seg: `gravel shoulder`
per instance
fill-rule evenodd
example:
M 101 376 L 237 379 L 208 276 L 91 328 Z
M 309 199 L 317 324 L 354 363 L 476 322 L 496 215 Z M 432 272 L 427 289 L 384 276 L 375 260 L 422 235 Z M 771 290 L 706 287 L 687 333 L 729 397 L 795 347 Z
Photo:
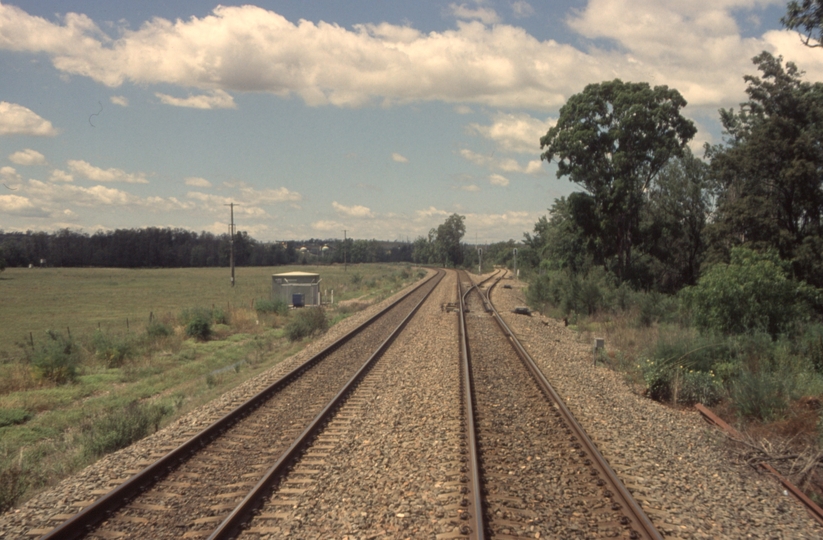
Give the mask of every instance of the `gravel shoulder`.
M 633 393 L 620 374 L 602 366 L 593 366 L 592 344 L 582 342 L 580 335 L 564 326 L 563 322 L 534 313 L 531 317 L 511 313 L 514 307 L 526 305 L 523 293 L 525 283 L 508 279 L 501 283 L 511 284 L 513 289 L 494 288 L 492 301 L 589 435 L 661 532 L 668 537 L 732 539 L 744 538 L 815 539 L 823 537 L 823 530 L 794 498 L 785 494 L 777 482 L 736 460 L 721 433 L 706 424 L 696 411 L 672 409 Z

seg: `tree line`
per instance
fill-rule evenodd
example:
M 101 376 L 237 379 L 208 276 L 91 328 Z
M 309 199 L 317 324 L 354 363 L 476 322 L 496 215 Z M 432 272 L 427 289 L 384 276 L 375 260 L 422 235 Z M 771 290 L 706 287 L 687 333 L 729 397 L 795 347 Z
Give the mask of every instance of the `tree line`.
M 54 232 L 0 232 L 0 271 L 6 267 L 48 266 L 63 267 L 108 267 L 131 268 L 174 267 L 212 267 L 229 265 L 232 239 L 228 234 L 217 235 L 207 232 L 198 233 L 183 229 L 150 227 L 138 229 L 119 229 L 112 231 L 101 231 L 91 234 L 65 229 Z M 262 242 L 254 239 L 246 231 L 238 231 L 234 237 L 234 263 L 239 266 L 273 266 L 293 264 L 367 263 L 374 262 L 411 262 L 411 243 L 353 239 L 347 241 L 311 239 L 306 241 Z

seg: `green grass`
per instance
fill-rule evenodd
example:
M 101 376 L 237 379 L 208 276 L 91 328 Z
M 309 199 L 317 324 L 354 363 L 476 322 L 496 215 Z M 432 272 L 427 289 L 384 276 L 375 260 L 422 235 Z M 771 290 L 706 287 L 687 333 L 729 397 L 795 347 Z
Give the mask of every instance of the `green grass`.
M 257 313 L 252 309 L 256 298 L 268 298 L 272 273 L 292 271 L 294 267 L 271 268 L 238 269 L 236 289 L 229 287 L 225 269 L 167 269 L 145 270 L 96 269 L 7 269 L 0 280 L 0 317 L 4 321 L 0 333 L 0 511 L 18 503 L 103 455 L 154 431 L 158 427 L 203 404 L 304 348 L 306 341 L 289 342 L 284 327 L 297 313 Z M 335 323 L 351 313 L 353 304 L 360 306 L 384 298 L 419 277 L 404 266 L 362 265 L 344 272 L 342 267 L 299 267 L 322 274 L 321 291 L 335 290 L 335 305 L 326 308 Z M 67 327 L 80 358 L 75 378 L 67 382 L 43 377 L 36 368 L 36 354 L 51 328 L 67 338 Z M 225 323 L 212 323 L 212 337 L 206 342 L 185 337 L 185 314 L 214 307 Z M 153 323 L 167 326 L 171 335 L 148 334 L 149 312 L 153 312 Z M 354 284 L 349 276 L 354 271 L 365 278 Z M 27 345 L 29 331 L 34 336 L 36 348 Z M 358 299 L 340 307 L 337 302 Z

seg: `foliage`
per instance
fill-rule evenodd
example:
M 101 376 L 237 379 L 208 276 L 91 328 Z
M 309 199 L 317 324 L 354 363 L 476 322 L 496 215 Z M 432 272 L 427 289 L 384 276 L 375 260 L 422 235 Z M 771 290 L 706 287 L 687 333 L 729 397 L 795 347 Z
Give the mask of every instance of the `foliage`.
M 641 219 L 641 230 L 640 249 L 649 256 L 649 277 L 642 286 L 672 293 L 686 286 L 696 284 L 705 248 L 703 232 L 711 206 L 708 188 L 708 165 L 692 155 L 687 147 L 683 156 L 670 161 L 661 171 L 647 193 L 647 203 Z
M 0 408 L 0 428 L 6 426 L 24 423 L 33 417 L 32 413 L 24 409 L 12 408 Z
M 64 337 L 61 333 L 50 330 L 46 332 L 46 339 L 38 342 L 32 354 L 31 361 L 36 373 L 40 377 L 56 384 L 62 384 L 73 382 L 77 379 L 79 365 L 81 361 L 81 355 L 78 345 L 70 338 Z
M 617 275 L 622 282 L 631 263 L 631 255 L 645 193 L 658 173 L 672 157 L 680 155 L 686 143 L 697 133 L 693 123 L 679 114 L 686 102 L 676 90 L 663 86 L 650 87 L 647 83 L 626 83 L 616 80 L 588 85 L 581 93 L 573 95 L 561 109 L 558 121 L 540 140 L 541 149 L 546 148 L 540 159 L 558 159 L 558 178 L 566 176 L 587 191 L 580 196 L 592 209 L 596 217 L 593 225 L 607 255 L 616 256 Z
M 328 328 L 329 322 L 323 307 L 313 307 L 298 310 L 293 319 L 285 326 L 285 333 L 290 341 L 297 341 L 304 338 L 325 332 Z
M 463 263 L 464 255 L 461 244 L 461 240 L 465 233 L 465 217 L 453 213 L 446 221 L 435 229 L 430 230 L 427 237 L 420 237 L 413 242 L 412 258 L 414 262 L 426 264 L 449 264 L 456 267 Z
M 151 338 L 160 338 L 169 336 L 173 334 L 173 329 L 167 324 L 155 319 L 150 322 L 146 327 L 147 335 Z
M 115 335 L 98 330 L 93 335 L 91 341 L 92 345 L 97 357 L 105 361 L 107 368 L 120 367 L 124 361 L 135 353 L 135 344 L 134 339 L 130 336 Z
M 823 168 L 823 147 L 819 142 L 823 137 L 823 83 L 809 83 L 801 80 L 802 73 L 791 61 L 783 65 L 782 60 L 764 52 L 753 59 L 762 76 L 745 76 L 749 100 L 741 105 L 739 111 L 721 110 L 721 121 L 726 137 L 723 144 L 707 148 L 707 156 L 711 158 L 711 171 L 717 203 L 716 217 L 707 230 L 713 260 L 728 260 L 728 249 L 738 245 L 746 245 L 755 249 L 774 249 L 783 259 L 791 262 L 793 275 L 817 287 L 823 286 L 823 185 L 820 181 L 820 172 Z
M 695 325 L 703 332 L 723 334 L 738 334 L 756 332 L 766 332 L 775 337 L 779 334 L 791 332 L 798 321 L 808 314 L 808 309 L 804 301 L 813 292 L 806 285 L 789 279 L 778 256 L 773 251 L 759 253 L 747 248 L 732 248 L 730 264 L 718 264 L 711 267 L 700 279 L 696 286 L 685 289 L 682 294 L 685 305 L 691 310 Z
M 731 394 L 739 414 L 745 417 L 754 418 L 764 421 L 770 421 L 776 419 L 787 409 L 792 389 L 792 379 L 783 377 L 779 374 L 766 371 L 758 371 L 754 372 L 746 370 L 733 382 Z
M 254 303 L 254 308 L 257 312 L 266 313 L 275 313 L 279 315 L 287 315 L 289 309 L 288 304 L 281 299 L 274 300 L 274 301 L 266 299 L 256 299 Z
M 211 334 L 211 318 L 202 313 L 198 313 L 192 317 L 186 325 L 185 331 L 186 335 L 203 341 L 208 340 Z
M 579 275 L 566 271 L 548 272 L 535 278 L 527 291 L 527 299 L 531 305 L 538 306 L 545 304 L 549 304 L 559 309 L 564 316 L 573 312 L 591 315 L 606 306 L 606 302 L 610 292 L 614 287 L 609 275 L 601 268 L 595 268 L 585 275 Z
M 13 463 L 10 467 L 0 469 L 0 513 L 3 513 L 12 508 L 17 501 L 22 497 L 28 487 L 27 478 L 19 463 Z
M 86 422 L 82 429 L 83 445 L 84 451 L 87 455 L 99 457 L 125 447 L 145 437 L 158 429 L 162 418 L 172 412 L 168 406 L 132 401 L 125 407 L 112 410 L 98 418 Z
M 801 0 L 800 2 L 793 0 L 787 6 L 787 12 L 785 16 L 781 18 L 781 22 L 787 29 L 796 30 L 805 35 L 802 39 L 804 44 L 810 47 L 819 47 L 823 46 L 823 0 Z

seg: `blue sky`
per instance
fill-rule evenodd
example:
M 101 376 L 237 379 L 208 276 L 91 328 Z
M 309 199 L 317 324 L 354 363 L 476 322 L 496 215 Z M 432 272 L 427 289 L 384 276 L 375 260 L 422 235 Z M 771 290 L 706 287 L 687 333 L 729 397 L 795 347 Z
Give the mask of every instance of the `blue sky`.
M 539 161 L 539 139 L 552 124 L 565 100 L 591 83 L 618 78 L 676 87 L 690 103 L 684 113 L 699 125 L 693 148 L 720 140 L 716 109 L 735 106 L 745 98 L 743 75 L 755 72 L 750 59 L 764 49 L 796 62 L 812 81 L 823 76 L 823 52 L 802 47 L 797 36 L 780 28 L 785 1 L 724 0 L 416 1 L 264 1 L 246 5 L 197 1 L 129 2 L 63 0 L 0 2 L 0 230 L 77 230 L 88 231 L 151 226 L 226 232 L 231 201 L 238 228 L 261 240 L 349 237 L 414 240 L 455 212 L 466 216 L 467 240 L 485 242 L 522 238 L 555 199 L 576 189 L 567 179 L 556 179 L 554 166 Z

